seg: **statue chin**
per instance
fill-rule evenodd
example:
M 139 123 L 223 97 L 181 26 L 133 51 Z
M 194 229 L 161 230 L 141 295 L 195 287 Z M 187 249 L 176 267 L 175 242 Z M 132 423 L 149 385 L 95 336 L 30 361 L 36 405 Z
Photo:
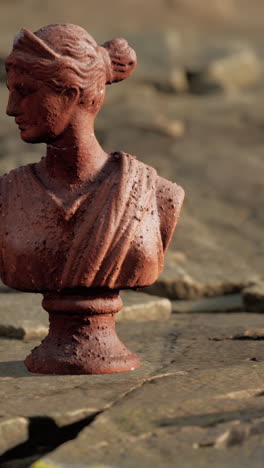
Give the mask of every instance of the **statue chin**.
M 33 144 L 48 143 L 43 136 L 38 135 L 34 135 L 32 131 L 30 129 L 26 129 L 24 130 L 20 130 L 20 137 L 24 142 Z

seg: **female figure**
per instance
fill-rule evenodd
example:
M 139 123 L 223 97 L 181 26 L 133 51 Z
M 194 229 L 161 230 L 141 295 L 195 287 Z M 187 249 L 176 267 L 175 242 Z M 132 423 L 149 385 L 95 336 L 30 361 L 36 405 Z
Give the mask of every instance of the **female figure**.
M 6 62 L 10 95 L 6 112 L 15 118 L 23 140 L 30 143 L 46 142 L 47 155 L 38 163 L 19 168 L 0 178 L 1 211 L 0 242 L 0 274 L 3 281 L 11 287 L 26 291 L 41 292 L 45 295 L 43 305 L 50 314 L 50 331 L 48 337 L 26 360 L 27 367 L 34 372 L 74 373 L 109 372 L 128 370 L 139 365 L 138 358 L 127 350 L 119 341 L 114 332 L 113 314 L 122 306 L 118 292 L 120 289 L 142 287 L 153 283 L 162 269 L 164 252 L 167 248 L 177 222 L 184 194 L 180 187 L 157 176 L 156 170 L 138 161 L 131 155 L 120 152 L 105 154 L 94 134 L 94 120 L 103 103 L 106 84 L 117 82 L 129 76 L 136 66 L 136 55 L 124 39 L 116 39 L 99 46 L 85 30 L 75 25 L 49 25 L 33 33 L 24 28 L 15 38 L 13 49 Z M 71 356 L 64 353 L 71 350 Z

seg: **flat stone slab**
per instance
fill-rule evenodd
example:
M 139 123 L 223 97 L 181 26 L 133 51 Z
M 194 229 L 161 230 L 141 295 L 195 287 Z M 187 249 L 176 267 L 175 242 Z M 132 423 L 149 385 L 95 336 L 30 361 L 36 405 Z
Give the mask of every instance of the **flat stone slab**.
M 140 292 L 128 291 L 124 291 L 120 293 L 124 304 L 124 306 L 122 309 L 116 316 L 116 320 L 117 322 L 125 320 L 143 321 L 156 320 L 168 320 L 171 316 L 172 309 L 172 305 L 170 300 L 164 297 L 154 296 L 144 293 Z
M 39 437 L 34 457 L 44 463 L 60 467 L 69 466 L 82 467 L 96 464 L 119 468 L 137 466 L 160 468 L 173 466 L 173 460 L 177 460 L 177 468 L 190 466 L 207 467 L 214 457 L 217 463 L 227 463 L 229 455 L 232 461 L 233 452 L 222 453 L 214 450 L 220 444 L 236 446 L 247 457 L 246 450 L 259 454 L 257 460 L 263 457 L 260 418 L 264 418 L 263 406 L 264 384 L 264 340 L 226 340 L 227 336 L 240 334 L 249 329 L 260 329 L 264 320 L 260 314 L 238 313 L 234 314 L 226 313 L 211 314 L 174 314 L 170 321 L 122 322 L 117 324 L 117 330 L 120 337 L 129 348 L 138 354 L 142 362 L 141 368 L 132 372 L 108 375 L 63 376 L 30 374 L 24 366 L 22 360 L 37 343 L 25 340 L 0 339 L 0 426 L 9 427 L 2 449 L 3 453 L 21 442 L 15 429 L 17 418 L 23 426 L 19 437 L 25 440 L 27 428 L 24 418 L 29 425 L 31 437 Z M 75 439 L 65 443 L 61 440 L 61 446 L 53 450 L 58 443 L 60 431 L 73 431 L 77 423 L 80 432 L 70 436 Z M 238 424 L 244 435 L 239 442 L 232 444 Z M 43 431 L 43 422 L 48 423 L 49 431 Z M 261 436 L 253 435 L 258 430 Z M 241 458 L 241 467 L 246 466 Z M 31 441 L 31 450 L 35 446 Z
M 242 292 L 244 305 L 246 310 L 250 312 L 259 312 L 263 313 L 264 311 L 264 281 L 261 281 L 256 284 L 244 289 Z
M 0 336 L 19 339 L 31 340 L 44 338 L 48 332 L 48 314 L 41 308 L 42 295 L 38 294 L 34 294 L 13 292 L 9 291 L 0 293 L 1 300 L 0 309 Z M 123 291 L 121 295 L 124 305 L 123 309 L 116 316 L 117 322 L 134 320 L 139 322 L 153 320 L 166 320 L 170 319 L 172 307 L 169 299 L 150 295 L 144 293 L 131 291 Z
M 183 251 L 173 251 L 173 238 L 171 249 L 168 251 L 164 269 L 156 282 L 152 285 L 146 288 L 147 293 L 179 300 L 198 300 L 202 298 L 240 294 L 242 290 L 252 285 L 260 280 L 260 275 L 254 274 L 243 263 L 243 259 L 239 259 L 230 252 L 225 252 L 216 245 L 214 245 L 214 240 L 209 235 L 203 239 L 204 244 L 208 244 L 208 250 L 207 255 L 214 257 L 215 263 L 208 263 L 206 266 L 203 259 L 198 260 L 199 251 L 198 244 L 194 249 L 194 255 L 198 255 L 196 259 L 191 259 L 192 253 L 185 255 Z M 186 220 L 186 225 L 179 224 L 175 237 L 178 241 L 186 243 L 187 227 L 189 222 L 188 215 L 183 213 L 182 218 Z M 201 223 L 193 220 L 189 227 L 192 233 L 192 229 L 199 231 Z M 199 237 L 198 233 L 196 238 L 189 237 L 189 245 L 196 242 Z M 230 257 L 230 261 L 227 267 L 225 257 Z
M 219 312 L 230 312 L 241 311 L 244 307 L 241 294 L 231 294 L 224 296 L 218 296 L 210 298 L 204 298 L 193 301 L 192 300 L 186 301 L 172 301 L 172 309 L 173 313 L 201 313 L 206 312 L 210 313 Z
M 93 421 L 84 428 L 74 440 L 65 443 L 45 456 L 41 457 L 32 467 L 37 468 L 41 466 L 40 462 L 57 468 L 71 466 L 79 468 L 101 466 L 123 468 L 132 468 L 139 466 L 150 468 L 179 468 L 193 466 L 200 468 L 215 466 L 219 468 L 230 466 L 237 468 L 252 466 L 259 468 L 263 465 L 264 445 L 263 441 L 264 425 L 263 397 L 264 393 L 264 342 L 226 340 L 221 338 L 251 324 L 257 328 L 262 321 L 260 316 L 253 314 L 249 316 L 243 313 L 231 314 L 220 313 L 210 316 L 206 314 L 186 314 L 174 315 L 170 322 L 156 325 L 144 323 L 135 338 L 135 344 L 139 339 L 148 349 L 148 358 L 159 349 L 161 360 L 158 372 L 146 375 L 144 379 L 135 384 L 113 404 L 95 417 Z M 219 336 L 219 341 L 210 340 L 215 335 Z M 136 324 L 131 322 L 131 326 L 136 330 Z
M 261 468 L 261 459 L 264 453 L 263 437 L 264 431 L 264 412 L 259 405 L 258 410 L 254 397 L 242 399 L 222 398 L 223 384 L 241 378 L 243 386 L 243 368 L 234 367 L 219 370 L 217 379 L 213 370 L 191 375 L 166 375 L 151 379 L 140 387 L 135 389 L 113 407 L 97 417 L 93 423 L 83 430 L 75 440 L 66 443 L 42 460 L 56 467 L 65 467 L 70 465 L 83 468 L 85 460 L 90 462 L 88 466 L 100 466 L 130 468 L 137 466 L 160 468 L 165 466 L 178 468 L 192 466 L 199 467 L 222 466 L 248 467 L 252 454 L 256 451 L 252 466 Z M 248 377 L 252 378 L 256 370 L 250 369 Z M 246 409 L 247 404 L 251 409 Z M 208 394 L 206 388 L 210 389 Z
M 29 434 L 29 420 L 24 417 L 6 417 L 0 416 L 0 455 L 4 453 L 7 449 L 11 449 L 27 441 Z

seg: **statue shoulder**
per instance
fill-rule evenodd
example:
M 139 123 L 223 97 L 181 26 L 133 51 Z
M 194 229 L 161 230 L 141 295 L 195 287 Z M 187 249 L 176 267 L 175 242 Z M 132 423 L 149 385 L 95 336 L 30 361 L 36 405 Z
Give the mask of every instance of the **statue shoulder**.
M 160 221 L 160 227 L 164 250 L 168 248 L 170 242 L 179 217 L 185 194 L 183 188 L 175 183 L 161 177 L 158 177 L 157 180 L 156 193 L 157 205 Z
M 127 153 L 118 153 L 122 155 L 123 161 L 129 161 L 129 164 L 126 164 L 126 170 L 129 175 L 130 180 L 135 178 L 136 181 L 140 181 L 140 183 L 146 192 L 152 193 L 156 199 L 156 203 L 159 219 L 160 230 L 164 251 L 166 251 L 170 242 L 179 217 L 184 198 L 185 193 L 182 187 L 172 182 L 157 175 L 157 173 L 155 169 L 138 160 L 136 156 L 131 155 Z
M 121 163 L 120 167 L 123 172 L 128 174 L 130 180 L 134 179 L 135 182 L 139 182 L 143 186 L 155 192 L 156 182 L 158 177 L 157 174 L 156 169 L 144 163 L 137 158 L 137 156 L 122 152 L 117 152 L 119 153 L 114 153 L 114 157 L 116 157 Z
M 10 171 L 10 172 L 0 176 L 0 193 L 1 199 L 6 198 L 10 192 L 10 188 L 12 190 L 16 190 L 17 186 L 18 183 L 23 184 L 27 182 L 32 173 L 32 164 L 28 164 L 28 165 L 21 166 Z

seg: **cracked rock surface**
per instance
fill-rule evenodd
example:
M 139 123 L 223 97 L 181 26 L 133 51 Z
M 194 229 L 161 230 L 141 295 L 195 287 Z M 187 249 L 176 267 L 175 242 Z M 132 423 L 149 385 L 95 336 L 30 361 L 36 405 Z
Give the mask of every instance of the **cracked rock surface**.
M 9 440 L 5 438 L 5 450 L 11 449 L 26 438 L 20 430 L 21 440 L 13 432 L 18 417 L 34 425 L 34 433 L 27 437 L 38 437 L 35 447 L 31 447 L 31 465 L 37 468 L 39 462 L 56 467 L 79 467 L 99 465 L 121 468 L 140 466 L 145 467 L 169 467 L 206 466 L 214 462 L 214 466 L 223 467 L 232 462 L 232 466 L 247 467 L 251 456 L 257 468 L 263 463 L 264 403 L 264 344 L 263 340 L 235 340 L 231 338 L 251 327 L 258 328 L 262 325 L 262 315 L 239 312 L 214 314 L 202 313 L 186 313 L 176 314 L 168 321 L 161 322 L 153 321 L 138 323 L 132 321 L 117 324 L 119 336 L 141 357 L 142 365 L 138 371 L 120 374 L 95 376 L 53 376 L 29 374 L 23 366 L 22 357 L 28 353 L 33 343 L 20 340 L 0 339 L 0 415 L 0 429 L 8 420 L 10 425 Z M 21 453 L 17 447 L 10 462 L 3 456 L 4 468 L 30 466 L 21 460 Z M 53 440 L 47 442 L 47 435 L 42 428 L 43 421 L 48 421 Z M 67 428 L 67 438 L 61 438 L 61 432 Z

